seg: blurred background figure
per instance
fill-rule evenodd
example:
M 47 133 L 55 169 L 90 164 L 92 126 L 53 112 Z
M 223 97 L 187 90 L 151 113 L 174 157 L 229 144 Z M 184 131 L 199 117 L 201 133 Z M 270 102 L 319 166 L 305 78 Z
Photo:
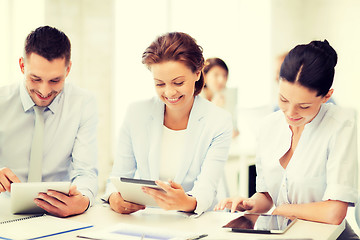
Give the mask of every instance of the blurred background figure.
M 227 88 L 226 86 L 228 79 L 229 70 L 226 64 L 222 59 L 218 58 L 210 58 L 205 61 L 205 63 L 203 71 L 204 75 L 205 83 L 204 87 L 200 95 L 209 101 L 213 102 L 214 104 L 227 110 L 232 114 L 233 122 L 233 138 L 238 136 L 239 132 L 237 126 L 237 110 L 236 112 L 237 104 L 237 88 Z
M 202 91 L 201 95 L 208 100 L 214 102 L 218 106 L 223 107 L 225 103 L 225 100 L 223 92 L 225 90 L 229 72 L 228 68 L 226 64 L 222 59 L 218 58 L 210 58 L 205 61 L 205 65 L 203 70 L 205 78 L 205 85 Z

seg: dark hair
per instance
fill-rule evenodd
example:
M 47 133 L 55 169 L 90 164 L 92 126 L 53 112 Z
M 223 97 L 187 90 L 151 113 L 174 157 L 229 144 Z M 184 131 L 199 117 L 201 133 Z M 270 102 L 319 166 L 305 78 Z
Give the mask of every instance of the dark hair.
M 332 48 L 327 40 L 322 41 L 313 41 L 305 45 L 298 45 L 290 51 L 285 58 L 280 70 L 280 78 L 292 83 L 298 83 L 301 85 L 317 92 L 317 96 L 325 96 L 328 92 L 332 85 L 334 77 L 335 69 L 334 69 L 337 63 L 337 52 Z
M 160 63 L 164 61 L 178 61 L 182 62 L 191 69 L 193 73 L 200 71 L 201 75 L 199 80 L 195 82 L 195 87 L 194 96 L 198 95 L 201 91 L 204 84 L 204 80 L 202 71 L 204 64 L 203 51 L 201 46 L 197 45 L 196 40 L 189 35 L 185 33 L 179 32 L 170 32 L 156 38 L 151 44 L 144 52 L 142 56 L 142 63 L 147 65 L 148 69 L 151 64 Z
M 207 74 L 210 70 L 212 68 L 216 66 L 218 66 L 224 69 L 227 73 L 227 75 L 229 71 L 227 66 L 225 62 L 222 59 L 218 58 L 210 58 L 205 61 L 205 62 L 203 70 L 204 74 Z
M 71 53 L 71 44 L 69 38 L 61 31 L 53 27 L 47 26 L 43 26 L 36 29 L 30 33 L 27 37 L 25 41 L 25 53 L 28 57 L 31 53 L 35 53 L 45 58 L 49 61 L 59 58 L 65 58 L 66 65 L 68 65 L 70 61 Z

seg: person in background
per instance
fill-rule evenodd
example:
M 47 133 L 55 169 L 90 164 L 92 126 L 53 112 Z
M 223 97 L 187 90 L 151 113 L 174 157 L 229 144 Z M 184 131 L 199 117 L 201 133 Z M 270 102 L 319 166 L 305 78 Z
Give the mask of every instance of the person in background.
M 236 108 L 237 103 L 235 102 L 228 103 L 227 101 L 237 101 L 237 98 L 231 99 L 231 96 L 227 96 L 227 94 L 231 94 L 230 92 L 226 93 L 226 86 L 228 78 L 229 71 L 227 65 L 222 59 L 218 58 L 210 58 L 205 61 L 203 71 L 205 83 L 204 87 L 200 95 L 209 101 L 220 107 L 224 108 L 229 111 L 232 115 L 233 119 L 233 137 L 238 136 L 239 132 L 237 128 L 237 115 Z
M 198 96 L 204 86 L 204 80 L 202 72 L 204 61 L 202 49 L 190 35 L 179 32 L 171 32 L 158 37 L 151 44 L 143 53 L 142 61 L 152 73 L 155 89 L 158 96 L 151 99 L 133 103 L 128 109 L 122 126 L 120 130 L 116 157 L 110 177 L 125 177 L 156 180 L 156 184 L 166 192 L 144 187 L 143 191 L 154 198 L 160 207 L 167 210 L 177 210 L 199 214 L 215 206 L 216 190 L 226 162 L 231 141 L 232 128 L 231 117 L 229 113 Z M 121 192 L 117 192 L 113 185 L 109 182 L 103 200 L 108 201 L 112 209 L 118 213 L 130 214 L 146 207 L 125 201 L 122 197 Z
M 40 193 L 34 201 L 39 206 L 52 215 L 63 217 L 84 213 L 92 203 L 97 193 L 97 137 L 96 130 L 98 121 L 95 97 L 86 91 L 65 82 L 72 65 L 71 58 L 71 45 L 67 36 L 57 29 L 49 26 L 42 26 L 31 32 L 27 37 L 25 43 L 24 56 L 19 59 L 20 70 L 24 75 L 24 81 L 0 88 L 0 187 L 1 197 L 8 195 L 11 190 L 11 183 L 28 182 L 71 181 L 72 185 L 69 194 L 65 194 L 50 190 L 44 193 Z
M 210 58 L 205 61 L 203 72 L 204 74 L 205 85 L 200 95 L 206 99 L 214 103 L 218 106 L 222 107 L 224 106 L 225 98 L 223 94 L 224 89 L 226 88 L 226 84 L 228 79 L 229 70 L 226 64 L 222 59 L 218 58 Z
M 357 136 L 355 115 L 354 111 L 327 103 L 335 90 L 331 88 L 337 61 L 337 55 L 334 49 L 326 41 L 313 41 L 307 44 L 297 46 L 289 52 L 281 66 L 279 82 L 279 93 L 278 98 L 281 111 L 275 112 L 265 118 L 260 129 L 256 161 L 257 177 L 256 186 L 257 192 L 250 198 L 237 197 L 225 199 L 216 206 L 215 210 L 227 208 L 233 211 L 247 211 L 253 213 L 262 213 L 267 212 L 275 205 L 272 214 L 331 224 L 340 224 L 346 216 L 348 207 L 356 203 L 358 194 L 357 185 Z M 340 235 L 339 239 L 359 239 L 346 222 L 346 230 Z

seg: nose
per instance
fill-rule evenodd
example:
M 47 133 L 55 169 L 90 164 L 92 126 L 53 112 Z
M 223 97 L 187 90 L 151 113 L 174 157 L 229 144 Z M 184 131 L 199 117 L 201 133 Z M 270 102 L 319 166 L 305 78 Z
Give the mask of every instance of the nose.
M 221 89 L 225 88 L 227 79 L 225 76 L 219 76 L 217 80 L 218 80 L 218 84 L 220 89 L 218 90 L 223 90 Z
M 175 87 L 174 89 L 172 86 L 167 86 L 165 90 L 165 93 L 167 97 L 171 97 L 175 95 L 176 93 Z
M 47 97 L 52 91 L 51 87 L 50 86 L 47 82 L 44 82 L 39 86 L 38 90 L 42 95 L 43 97 Z
M 287 112 L 290 117 L 292 117 L 296 116 L 297 112 L 296 106 L 290 104 L 288 107 Z

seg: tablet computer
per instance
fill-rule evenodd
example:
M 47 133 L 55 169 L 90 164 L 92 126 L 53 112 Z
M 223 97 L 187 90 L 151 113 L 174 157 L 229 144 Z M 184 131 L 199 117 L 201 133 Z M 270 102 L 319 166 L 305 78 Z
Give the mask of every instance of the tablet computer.
M 125 201 L 152 207 L 158 207 L 158 206 L 155 200 L 150 196 L 142 191 L 142 187 L 148 187 L 156 189 L 160 191 L 164 191 L 163 189 L 156 185 L 155 181 L 151 180 L 136 179 L 132 178 L 118 177 L 111 177 L 110 179 L 112 183 Z
M 46 211 L 34 204 L 34 200 L 38 195 L 38 193 L 43 192 L 47 192 L 47 190 L 54 190 L 68 195 L 71 183 L 69 182 L 25 182 L 23 183 L 11 183 L 11 212 L 15 214 L 28 214 L 39 213 L 43 213 Z
M 296 219 L 292 219 L 285 217 L 277 215 L 257 214 L 245 214 L 231 221 L 222 227 L 229 228 L 235 232 L 257 233 L 270 234 L 280 234 L 285 232 L 295 223 Z

